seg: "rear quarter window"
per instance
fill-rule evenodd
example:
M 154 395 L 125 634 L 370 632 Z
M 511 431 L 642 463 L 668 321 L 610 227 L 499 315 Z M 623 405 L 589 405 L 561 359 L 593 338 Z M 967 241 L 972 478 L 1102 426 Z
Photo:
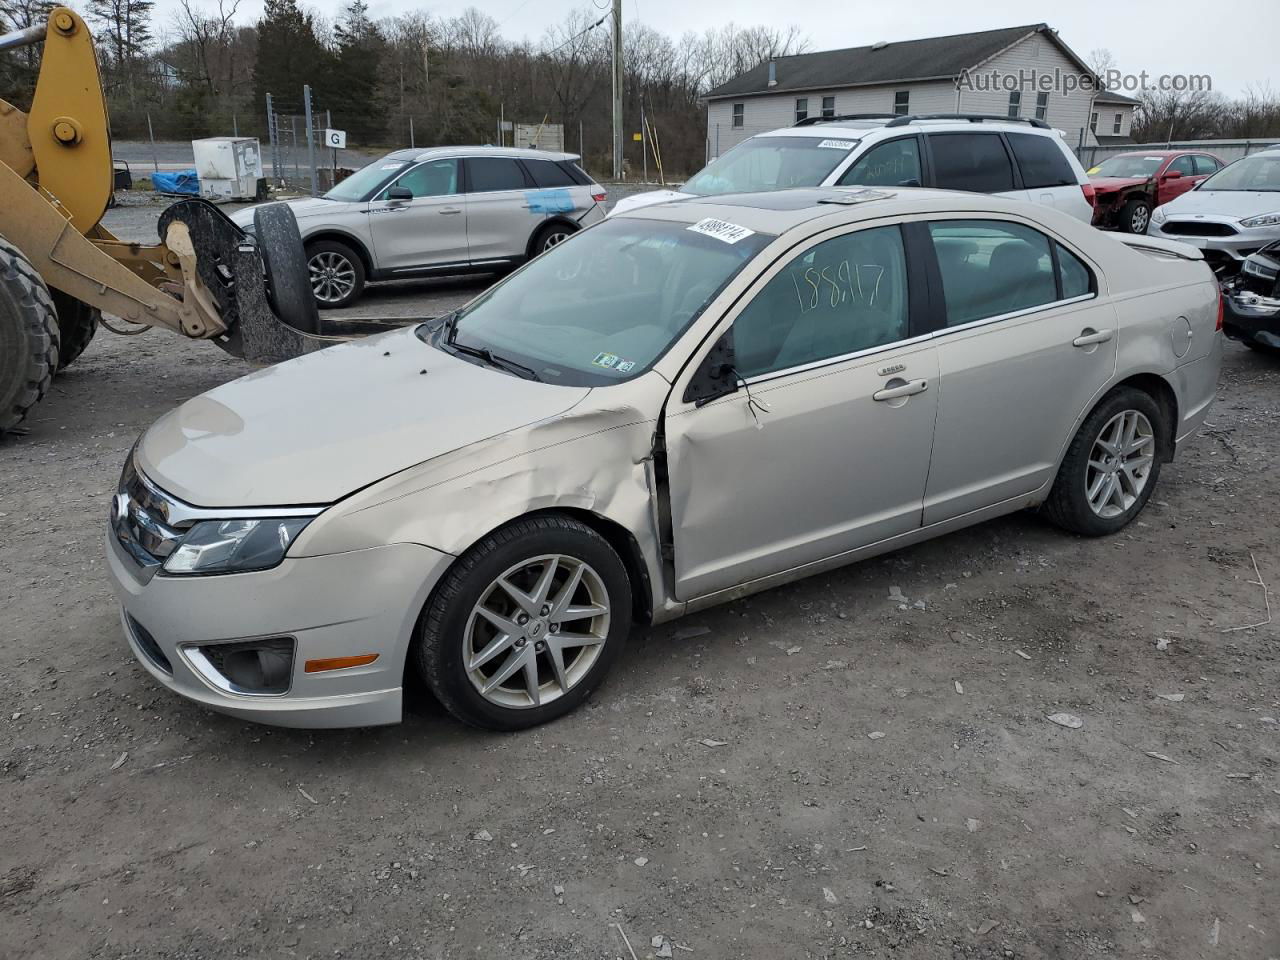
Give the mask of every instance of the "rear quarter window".
M 1029 189 L 1058 186 L 1073 185 L 1077 183 L 1076 176 L 1060 145 L 1048 136 L 1010 133 L 1008 139 L 1022 175 L 1024 186 Z
M 550 161 L 542 160 L 525 160 L 524 163 L 538 188 L 552 188 L 574 186 L 576 182 L 565 169 Z

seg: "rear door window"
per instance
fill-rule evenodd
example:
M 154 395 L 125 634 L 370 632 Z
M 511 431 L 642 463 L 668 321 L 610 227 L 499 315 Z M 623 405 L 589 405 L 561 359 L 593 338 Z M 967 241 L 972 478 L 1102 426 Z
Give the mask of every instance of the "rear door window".
M 575 181 L 566 170 L 551 161 L 541 160 L 525 160 L 524 163 L 527 169 L 532 176 L 537 187 L 542 188 L 554 188 L 574 186 Z
M 528 186 L 524 174 L 519 164 L 515 159 L 503 157 L 474 157 L 466 160 L 468 172 L 468 183 L 467 192 L 472 193 L 517 190 L 525 190 Z
M 1221 169 L 1221 164 L 1213 158 L 1205 155 L 1196 155 L 1194 159 L 1196 170 L 1196 174 L 1202 176 L 1214 173 Z
M 1077 183 L 1076 176 L 1058 143 L 1051 137 L 1032 134 L 1009 133 L 1008 139 L 1022 175 L 1024 186 L 1028 189 L 1072 185 Z
M 990 193 L 1013 191 L 1015 187 L 1012 164 L 1000 136 L 994 133 L 940 133 L 929 135 L 935 183 L 938 188 Z
M 1059 296 L 1049 238 L 1034 229 L 1019 224 L 989 220 L 930 221 L 929 229 L 941 274 L 948 327 L 953 327 L 1054 302 Z
M 839 185 L 892 186 L 920 186 L 923 181 L 921 170 L 918 138 L 906 137 L 875 145 L 853 164 L 839 180 Z

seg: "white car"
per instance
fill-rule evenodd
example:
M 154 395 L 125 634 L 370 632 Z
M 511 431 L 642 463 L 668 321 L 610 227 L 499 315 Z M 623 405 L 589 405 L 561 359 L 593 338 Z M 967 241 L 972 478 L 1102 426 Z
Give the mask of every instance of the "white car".
M 649 191 L 618 200 L 611 213 L 615 215 L 655 203 L 705 196 L 824 185 L 892 187 L 921 186 L 992 194 L 1051 207 L 1087 223 L 1093 218 L 1093 185 L 1059 131 L 1034 118 L 1017 119 L 965 114 L 936 114 L 916 116 L 864 114 L 830 118 L 809 117 L 794 126 L 752 136 L 716 159 L 676 190 Z
M 1233 162 L 1192 190 L 1157 208 L 1152 217 L 1147 234 L 1199 247 L 1214 269 L 1224 274 L 1235 274 L 1247 257 L 1280 238 L 1280 149 L 1270 149 Z
M 1214 397 L 1222 352 L 1219 287 L 1197 250 L 1147 237 L 1117 238 L 1045 207 L 958 192 L 821 188 L 668 203 L 610 218 L 540 256 L 460 310 L 409 329 L 329 348 L 252 374 L 188 401 L 146 430 L 126 464 L 107 532 L 108 563 L 130 648 L 158 683 L 187 698 L 242 718 L 305 728 L 398 722 L 407 670 L 416 671 L 448 711 L 474 725 L 511 730 L 545 722 L 581 704 L 618 660 L 632 623 L 653 624 L 1021 509 L 1042 506 L 1049 520 L 1079 535 L 1112 535 L 1136 518 L 1156 488 L 1161 468 L 1204 420 Z

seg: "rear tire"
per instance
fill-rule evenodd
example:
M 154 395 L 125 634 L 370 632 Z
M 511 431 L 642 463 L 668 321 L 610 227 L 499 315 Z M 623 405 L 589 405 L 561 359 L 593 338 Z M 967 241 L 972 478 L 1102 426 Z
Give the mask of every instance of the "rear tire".
M 59 347 L 59 330 L 56 310 L 47 287 L 30 262 L 17 248 L 0 238 L 0 435 L 17 426 L 46 393 L 58 365 Z
M 1120 227 L 1123 232 L 1138 235 L 1145 235 L 1149 226 L 1151 217 L 1151 207 L 1149 202 L 1142 198 L 1133 198 L 1126 203 L 1122 210 L 1120 217 Z
M 631 586 L 624 564 L 607 541 L 584 523 L 563 516 L 545 515 L 518 520 L 485 537 L 460 557 L 437 587 L 420 617 L 411 656 L 428 687 L 451 714 L 468 724 L 494 730 L 518 730 L 550 721 L 574 709 L 594 691 L 621 653 L 631 625 Z
M 558 245 L 571 237 L 579 229 L 562 222 L 556 222 L 547 225 L 540 229 L 532 245 L 532 255 L 536 257 Z
M 1105 397 L 1084 421 L 1068 449 L 1043 510 L 1049 521 L 1070 532 L 1085 536 L 1104 536 L 1120 531 L 1141 512 L 1156 487 L 1162 463 L 1168 458 L 1169 430 L 1162 407 L 1147 393 L 1132 387 L 1120 387 Z
M 309 277 L 307 259 L 295 215 L 285 202 L 261 205 L 254 210 L 255 236 L 264 268 L 270 302 L 280 320 L 302 333 L 313 334 L 320 332 L 320 320 Z
M 365 268 L 359 255 L 344 243 L 331 240 L 323 240 L 307 245 L 306 252 L 310 281 L 319 309 L 336 309 L 348 306 L 361 296 L 366 282 Z
M 61 291 L 53 290 L 51 295 L 56 311 L 60 337 L 58 367 L 59 372 L 67 367 L 78 358 L 93 339 L 101 318 L 101 311 Z

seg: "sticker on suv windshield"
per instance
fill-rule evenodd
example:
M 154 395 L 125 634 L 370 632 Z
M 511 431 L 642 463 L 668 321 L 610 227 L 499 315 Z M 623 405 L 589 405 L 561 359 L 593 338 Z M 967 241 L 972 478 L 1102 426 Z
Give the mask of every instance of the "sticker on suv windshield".
M 615 354 L 601 352 L 592 361 L 593 365 L 613 370 L 620 373 L 627 373 L 634 369 L 636 363 L 633 361 L 624 360 Z
M 817 144 L 819 148 L 848 150 L 857 145 L 858 141 L 851 140 L 824 139 Z
M 687 230 L 709 236 L 729 244 L 734 244 L 754 234 L 753 230 L 725 221 L 713 218 L 706 218 L 689 226 Z

